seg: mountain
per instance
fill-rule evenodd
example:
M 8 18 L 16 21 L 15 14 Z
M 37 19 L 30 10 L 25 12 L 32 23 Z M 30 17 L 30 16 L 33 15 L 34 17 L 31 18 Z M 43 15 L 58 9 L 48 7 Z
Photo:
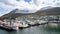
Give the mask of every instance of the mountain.
M 0 17 L 0 19 L 10 18 L 11 17 L 15 18 L 20 16 L 25 15 L 32 14 L 27 11 L 29 10 L 22 10 L 16 9 L 14 10 L 13 10 L 7 14 L 4 15 Z
M 35 13 L 37 14 L 42 15 L 60 15 L 60 7 L 52 7 L 54 8 L 50 8 L 45 10 L 39 10 Z
M 50 9 L 55 7 L 48 6 L 46 7 L 44 7 L 40 9 L 41 10 L 39 11 L 44 10 Z
M 48 15 L 60 15 L 60 7 L 53 7 L 49 8 L 48 6 L 48 9 L 45 9 L 46 7 L 43 8 L 33 13 L 29 13 L 28 10 L 22 10 L 16 9 L 7 14 L 4 15 L 0 17 L 0 19 L 8 18 L 13 17 L 14 18 L 22 16 L 32 15 L 33 16 L 38 15 L 36 16 Z M 24 13 L 24 11 L 25 11 L 25 12 Z M 27 13 L 26 14 L 26 12 L 27 12 Z

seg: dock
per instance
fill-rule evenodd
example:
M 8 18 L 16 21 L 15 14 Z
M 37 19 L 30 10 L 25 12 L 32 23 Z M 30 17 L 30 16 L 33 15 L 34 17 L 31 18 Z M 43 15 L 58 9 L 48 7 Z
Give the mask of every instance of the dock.
M 1 29 L 9 31 L 13 31 L 14 29 L 10 27 L 2 26 L 0 26 L 0 30 Z

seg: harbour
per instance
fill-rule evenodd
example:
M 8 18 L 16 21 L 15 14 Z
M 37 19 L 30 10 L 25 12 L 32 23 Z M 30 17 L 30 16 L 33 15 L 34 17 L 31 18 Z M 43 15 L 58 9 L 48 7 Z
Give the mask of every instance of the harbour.
M 40 25 L 38 26 L 33 26 L 28 28 L 22 29 L 15 31 L 5 31 L 7 30 L 0 29 L 0 33 L 3 34 L 60 34 L 60 29 L 58 28 L 55 29 L 55 27 L 49 27 L 46 25 Z
M 0 0 L 0 34 L 60 34 L 60 0 Z
M 6 30 L 17 30 L 30 27 L 32 26 L 43 25 L 51 23 L 57 24 L 55 25 L 58 26 L 60 25 L 59 22 L 60 24 L 60 18 L 59 20 L 60 16 L 56 16 L 50 15 L 52 16 L 41 16 L 37 18 L 38 17 L 26 17 L 28 18 L 24 17 L 13 18 L 7 19 L 2 20 L 4 21 L 0 20 L 0 28 L 2 28 Z M 38 20 L 38 18 L 39 18 L 39 19 Z

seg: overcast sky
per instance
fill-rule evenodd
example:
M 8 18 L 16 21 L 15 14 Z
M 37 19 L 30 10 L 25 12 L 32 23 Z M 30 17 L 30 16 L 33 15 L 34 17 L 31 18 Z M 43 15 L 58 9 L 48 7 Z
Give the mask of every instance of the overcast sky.
M 38 10 L 44 7 L 50 6 L 55 7 L 60 7 L 60 0 L 0 0 L 0 16 L 4 15 L 4 14 L 8 13 L 13 10 L 17 8 L 21 10 L 27 9 L 28 10 Z

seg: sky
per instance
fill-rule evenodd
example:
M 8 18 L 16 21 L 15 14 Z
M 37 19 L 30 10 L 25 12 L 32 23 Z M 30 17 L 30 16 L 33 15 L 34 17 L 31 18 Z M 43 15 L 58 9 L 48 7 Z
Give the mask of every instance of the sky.
M 44 7 L 52 6 L 51 7 L 60 7 L 60 0 L 0 0 L 0 16 L 1 16 L 8 13 L 11 11 L 17 8 L 17 9 L 20 9 L 20 10 L 25 10 L 26 8 L 27 10 L 38 10 Z M 32 12 L 32 11 L 29 11 Z M 34 11 L 33 12 L 34 12 Z

